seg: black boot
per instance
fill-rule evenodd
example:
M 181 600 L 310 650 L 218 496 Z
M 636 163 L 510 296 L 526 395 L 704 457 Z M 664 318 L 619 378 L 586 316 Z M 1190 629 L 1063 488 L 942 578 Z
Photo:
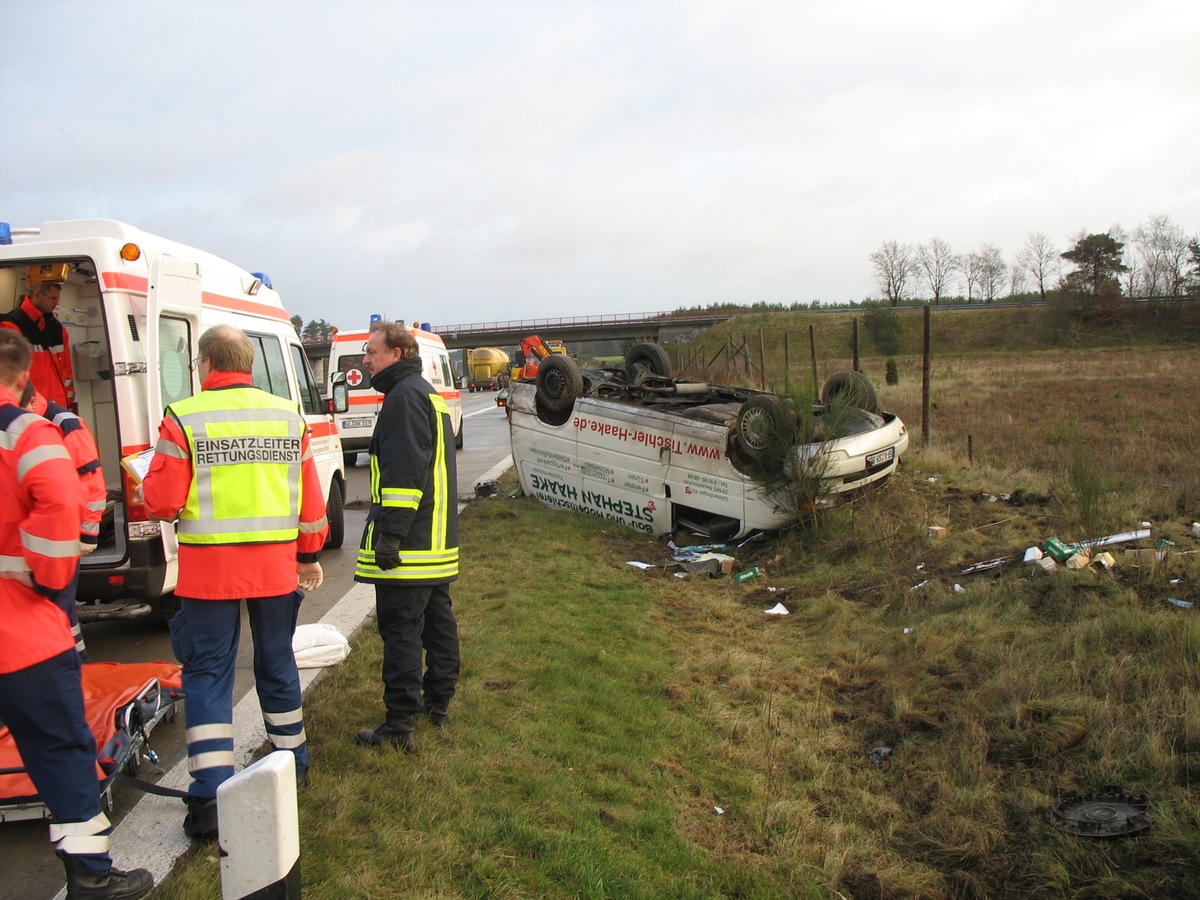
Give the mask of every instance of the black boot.
M 68 900 L 137 900 L 149 894 L 154 886 L 152 875 L 145 869 L 137 869 L 127 872 L 114 868 L 102 873 L 93 872 L 85 868 L 79 860 L 71 855 L 57 852 L 66 870 Z
M 385 744 L 390 744 L 409 753 L 415 753 L 417 749 L 414 737 L 415 726 L 411 716 L 404 716 L 394 719 L 390 719 L 383 725 L 375 729 L 361 729 L 356 736 L 356 743 L 368 746 L 377 746 Z
M 442 703 L 437 703 L 427 706 L 425 710 L 432 724 L 439 729 L 449 726 L 448 703 Z
M 183 826 L 186 835 L 190 838 L 202 841 L 209 841 L 218 839 L 218 821 L 217 802 L 216 798 L 209 798 L 189 796 L 185 801 L 187 808 Z

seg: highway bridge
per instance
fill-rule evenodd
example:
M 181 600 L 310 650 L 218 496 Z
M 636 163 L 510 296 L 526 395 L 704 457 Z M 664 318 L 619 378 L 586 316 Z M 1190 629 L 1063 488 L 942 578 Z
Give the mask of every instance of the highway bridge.
M 441 336 L 448 349 L 467 349 L 477 347 L 515 348 L 523 338 L 535 333 L 546 340 L 561 340 L 570 345 L 586 341 L 627 340 L 646 342 L 667 343 L 728 319 L 737 314 L 726 311 L 714 313 L 643 313 L 532 319 L 449 325 L 433 324 L 427 329 Z M 320 382 L 325 382 L 330 341 L 305 342 L 305 350 Z

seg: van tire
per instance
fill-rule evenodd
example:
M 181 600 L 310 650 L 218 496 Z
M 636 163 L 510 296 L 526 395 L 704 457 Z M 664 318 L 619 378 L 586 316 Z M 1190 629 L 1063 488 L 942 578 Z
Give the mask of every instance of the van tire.
M 344 496 L 341 482 L 335 477 L 331 482 L 326 507 L 326 512 L 329 529 L 325 545 L 325 549 L 338 549 L 343 546 L 344 538 Z
M 879 403 L 876 388 L 865 374 L 855 371 L 845 371 L 831 376 L 826 382 L 821 391 L 821 402 L 827 406 L 838 394 L 849 391 L 850 395 L 846 399 L 865 410 L 875 414 L 879 414 Z
M 636 383 L 641 376 L 652 375 L 671 379 L 672 366 L 668 355 L 661 345 L 650 343 L 636 345 L 625 354 L 625 369 L 628 380 L 632 383 Z
M 536 378 L 536 397 L 542 407 L 553 413 L 564 413 L 572 409 L 575 399 L 583 393 L 583 377 L 576 361 L 560 354 L 553 354 L 540 362 Z
M 779 397 L 770 394 L 754 395 L 746 400 L 738 411 L 734 427 L 739 448 L 749 459 L 757 461 L 769 455 L 772 448 L 778 448 L 794 442 L 796 422 L 794 414 Z

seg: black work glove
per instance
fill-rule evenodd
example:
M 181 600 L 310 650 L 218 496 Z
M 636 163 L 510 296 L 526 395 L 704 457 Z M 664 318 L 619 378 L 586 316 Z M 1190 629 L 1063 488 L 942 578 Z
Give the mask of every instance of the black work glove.
M 397 569 L 402 564 L 399 553 L 400 547 L 400 537 L 381 533 L 377 537 L 374 544 L 375 562 L 378 567 L 383 570 Z

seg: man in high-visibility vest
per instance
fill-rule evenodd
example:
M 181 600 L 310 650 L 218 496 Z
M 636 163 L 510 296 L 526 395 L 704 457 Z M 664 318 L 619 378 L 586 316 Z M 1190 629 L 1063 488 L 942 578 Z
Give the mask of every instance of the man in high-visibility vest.
M 388 745 L 415 752 L 415 717 L 424 712 L 435 726 L 445 727 L 460 671 L 459 638 L 448 585 L 458 577 L 459 563 L 456 475 L 453 425 L 444 399 L 423 377 L 419 347 L 413 334 L 396 323 L 378 323 L 371 328 L 364 357 L 373 388 L 385 395 L 370 444 L 371 504 L 358 556 L 354 580 L 375 584 L 378 628 L 384 644 L 383 679 L 386 720 L 380 727 L 358 731 L 356 742 L 370 746 Z
M 112 827 L 101 809 L 95 738 L 86 721 L 79 660 L 66 616 L 53 600 L 69 582 L 76 567 L 83 505 L 82 489 L 60 433 L 50 422 L 20 407 L 17 401 L 28 379 L 33 350 L 24 336 L 0 329 L 0 496 L 5 498 L 0 507 L 0 715 L 14 739 L 27 774 L 51 814 L 50 837 L 66 869 L 68 897 L 136 900 L 151 892 L 154 883 L 150 873 L 142 869 L 126 872 L 113 868 L 108 849 Z
M 245 600 L 254 642 L 254 677 L 267 735 L 273 748 L 295 753 L 298 786 L 305 784 L 308 760 L 299 678 L 291 643 L 303 592 L 318 588 L 323 578 L 318 556 L 328 533 L 324 502 L 304 420 L 296 403 L 256 388 L 252 384 L 253 344 L 241 330 L 223 325 L 208 329 L 199 340 L 200 393 L 171 404 L 160 426 L 156 452 L 142 487 L 147 509 L 156 519 L 177 520 L 179 547 L 177 594 L 182 606 L 170 623 L 172 646 L 181 664 L 190 776 L 184 831 L 190 837 L 208 841 L 217 837 L 216 790 L 234 772 L 233 688 L 240 627 L 241 600 Z

